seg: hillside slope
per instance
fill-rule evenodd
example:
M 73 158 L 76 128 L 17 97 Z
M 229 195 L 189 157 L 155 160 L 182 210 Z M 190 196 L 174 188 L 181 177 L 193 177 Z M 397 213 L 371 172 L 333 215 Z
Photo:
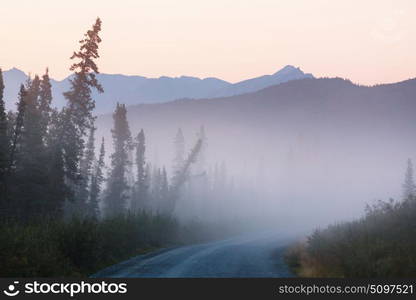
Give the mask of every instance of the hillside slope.
M 183 128 L 188 150 L 196 140 L 196 132 L 203 124 L 208 138 L 207 142 L 206 157 L 208 168 L 224 161 L 237 182 L 252 185 L 268 194 L 271 207 L 266 204 L 258 209 L 266 211 L 279 208 L 271 204 L 278 202 L 280 206 L 292 212 L 297 217 L 311 222 L 315 219 L 336 220 L 337 214 L 344 217 L 360 215 L 366 202 L 379 198 L 396 197 L 400 192 L 403 169 L 406 158 L 414 156 L 416 124 L 414 120 L 416 109 L 416 79 L 392 84 L 369 87 L 355 85 L 349 81 L 337 78 L 296 80 L 266 88 L 257 92 L 236 96 L 213 99 L 191 100 L 187 99 L 160 104 L 145 104 L 128 107 L 128 115 L 133 136 L 143 127 L 147 138 L 147 157 L 159 165 L 171 166 L 173 157 L 173 139 L 178 128 Z M 111 141 L 110 131 L 112 120 L 111 115 L 101 115 L 96 122 L 100 130 L 96 133 Z

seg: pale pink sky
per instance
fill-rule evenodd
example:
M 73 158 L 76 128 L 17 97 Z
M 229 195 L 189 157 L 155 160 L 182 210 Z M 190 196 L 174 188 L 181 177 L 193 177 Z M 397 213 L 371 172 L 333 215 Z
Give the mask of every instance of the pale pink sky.
M 130 74 L 150 77 L 187 75 L 202 77 L 214 76 L 233 82 L 251 77 L 272 73 L 287 64 L 292 64 L 318 76 L 342 76 L 358 83 L 367 84 L 398 81 L 416 76 L 416 1 L 412 0 L 206 0 L 120 0 L 116 1 L 92 0 L 59 1 L 55 0 L 15 0 L 2 3 L 0 14 L 0 65 L 4 70 L 15 66 L 27 72 L 40 73 L 49 65 L 51 76 L 60 79 L 69 74 L 69 57 L 78 46 L 77 42 L 98 16 L 102 18 L 103 26 L 99 65 L 101 72 Z

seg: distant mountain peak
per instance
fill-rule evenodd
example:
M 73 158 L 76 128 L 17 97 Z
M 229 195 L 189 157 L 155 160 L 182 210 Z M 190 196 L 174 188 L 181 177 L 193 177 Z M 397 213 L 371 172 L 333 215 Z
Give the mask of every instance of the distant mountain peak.
M 298 67 L 296 67 L 292 65 L 286 65 L 286 66 L 274 73 L 273 75 L 282 75 L 288 73 L 293 73 L 306 74 Z
M 289 70 L 299 70 L 299 67 L 296 67 L 292 65 L 287 65 L 283 67 L 280 71 Z
M 15 67 L 10 68 L 12 69 L 6 70 L 10 72 L 10 71 L 13 72 L 17 71 L 22 72 L 24 72 Z
M 8 72 L 10 74 L 16 75 L 20 75 L 27 76 L 26 73 L 19 69 L 15 67 L 12 68 L 8 70 L 3 70 L 3 72 Z
M 307 78 L 313 78 L 313 75 L 309 73 L 305 73 L 299 68 L 292 65 L 287 65 L 275 73 L 271 75 L 265 75 L 258 77 L 238 82 L 230 86 L 226 87 L 221 90 L 217 91 L 215 94 L 216 97 L 221 97 L 238 95 L 246 93 L 254 92 L 271 86 L 294 80 L 302 79 Z

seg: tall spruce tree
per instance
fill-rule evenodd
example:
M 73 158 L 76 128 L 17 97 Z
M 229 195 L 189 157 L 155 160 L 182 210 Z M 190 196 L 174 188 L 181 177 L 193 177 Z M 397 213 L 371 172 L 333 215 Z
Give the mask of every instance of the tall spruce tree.
M 411 159 L 409 158 L 407 161 L 407 166 L 405 174 L 405 179 L 403 185 L 403 195 L 404 199 L 407 199 L 412 198 L 416 196 L 416 186 L 414 181 L 414 177 L 413 164 Z
M 147 162 L 145 167 L 146 181 L 146 185 L 148 188 L 148 197 L 151 198 L 150 191 L 152 183 L 152 170 L 151 163 Z
M 202 141 L 201 142 L 201 148 L 198 154 L 198 157 L 194 167 L 196 174 L 200 175 L 201 173 L 205 172 L 206 164 L 206 160 L 205 155 L 206 157 L 207 143 L 207 138 L 205 128 L 202 124 L 199 130 L 197 133 L 197 139 Z
M 134 186 L 134 190 L 132 202 L 132 210 L 137 211 L 146 209 L 148 197 L 148 193 L 147 178 L 148 174 L 146 174 L 146 167 L 145 152 L 146 148 L 145 141 L 145 135 L 143 129 L 139 133 L 136 138 L 136 153 L 135 158 L 136 168 L 136 181 Z
M 40 112 L 41 116 L 41 133 L 44 139 L 45 144 L 46 142 L 47 132 L 50 121 L 52 109 L 51 107 L 52 99 L 52 93 L 50 80 L 49 75 L 49 71 L 47 67 L 45 74 L 42 77 L 40 84 L 39 99 L 38 108 Z
M 17 108 L 17 113 L 9 113 L 8 116 L 9 124 L 13 124 L 13 128 L 8 130 L 8 135 L 10 140 L 10 144 L 9 157 L 7 163 L 7 167 L 5 177 L 5 198 L 4 207 L 3 211 L 8 215 L 14 217 L 19 217 L 19 203 L 18 199 L 14 199 L 11 201 L 13 197 L 13 192 L 16 191 L 16 187 L 13 184 L 13 189 L 11 183 L 15 180 L 16 158 L 19 149 L 19 145 L 21 138 L 25 116 L 27 91 L 23 84 L 21 84 L 19 93 L 18 97 Z
M 95 102 L 92 98 L 92 92 L 94 88 L 99 92 L 103 92 L 103 88 L 97 81 L 96 76 L 99 72 L 96 64 L 95 59 L 99 58 L 98 49 L 98 44 L 102 41 L 98 34 L 101 30 L 101 21 L 98 17 L 91 30 L 88 30 L 84 37 L 80 42 L 81 45 L 79 51 L 73 53 L 71 59 L 79 60 L 71 66 L 70 70 L 74 72 L 74 76 L 70 80 L 70 89 L 63 94 L 67 100 L 67 104 L 63 111 L 63 122 L 62 133 L 63 155 L 67 180 L 70 181 L 74 190 L 80 175 L 79 163 L 84 151 L 84 140 L 87 130 L 94 126 L 94 118 L 92 113 L 95 106 Z
M 182 167 L 175 175 L 172 180 L 172 183 L 169 194 L 169 199 L 166 204 L 163 212 L 167 214 L 173 214 L 177 201 L 180 197 L 180 191 L 185 182 L 189 179 L 189 174 L 191 166 L 198 161 L 198 156 L 203 146 L 203 139 L 198 139 L 195 145 L 185 160 Z
M 49 124 L 47 138 L 46 136 L 47 149 L 46 153 L 50 159 L 47 164 L 49 178 L 48 183 L 48 210 L 51 216 L 62 219 L 65 200 L 69 198 L 71 194 L 71 190 L 67 184 L 66 179 L 65 165 L 61 140 L 61 134 L 63 130 L 63 114 L 56 109 L 52 109 Z
M 6 185 L 6 175 L 10 154 L 10 144 L 9 135 L 8 122 L 5 105 L 5 102 L 3 98 L 5 85 L 4 85 L 2 71 L 0 68 L 0 216 L 6 214 L 6 194 L 7 190 Z
M 14 122 L 14 126 L 11 135 L 10 157 L 9 158 L 6 176 L 11 176 L 14 170 L 15 166 L 16 158 L 16 154 L 18 150 L 18 144 L 21 137 L 23 127 L 26 108 L 26 103 L 27 91 L 23 84 L 20 87 L 17 105 L 17 111 L 16 116 Z
M 152 202 L 156 204 L 157 207 L 160 207 L 162 205 L 161 198 L 161 192 L 162 178 L 161 169 L 158 167 L 154 166 L 153 169 L 151 179 L 151 194 Z
M 62 211 L 64 200 L 70 195 L 70 191 L 65 181 L 65 171 L 64 167 L 62 143 L 61 143 L 63 128 L 63 113 L 51 107 L 52 103 L 52 89 L 49 74 L 49 69 L 47 68 L 40 82 L 40 86 L 38 108 L 40 115 L 40 129 L 45 149 L 45 154 L 48 158 L 45 164 L 48 179 L 47 188 L 47 193 L 42 197 L 46 199 L 45 209 L 49 217 L 60 218 L 62 215 Z
M 19 144 L 19 150 L 16 154 L 15 173 L 13 186 L 14 190 L 13 196 L 15 201 L 19 204 L 20 215 L 25 219 L 29 219 L 35 216 L 44 215 L 48 214 L 45 198 L 48 191 L 47 187 L 48 179 L 47 169 L 45 167 L 49 158 L 46 156 L 42 126 L 42 115 L 40 109 L 39 100 L 41 80 L 37 75 L 34 79 L 28 82 L 27 90 L 27 94 L 25 98 L 25 111 Z
M 14 132 L 15 124 L 16 124 L 17 112 L 15 112 L 11 110 L 10 109 L 7 113 L 6 117 L 7 119 L 7 135 L 9 142 L 9 157 L 10 155 L 10 148 Z
M 128 153 L 131 146 L 131 136 L 127 118 L 127 112 L 124 104 L 117 104 L 116 109 L 113 115 L 114 123 L 114 127 L 112 130 L 114 152 L 111 156 L 111 167 L 105 199 L 105 215 L 110 216 L 121 214 L 125 212 L 127 204 L 129 187 L 127 182 L 126 173 L 126 169 L 129 163 L 128 158 Z
M 87 205 L 89 200 L 90 190 L 90 185 L 91 181 L 93 164 L 95 159 L 95 131 L 96 129 L 93 125 L 90 129 L 88 139 L 85 150 L 80 162 L 80 177 L 75 201 L 74 205 L 75 213 L 80 216 L 88 212 Z
M 174 149 L 175 151 L 173 163 L 173 174 L 175 175 L 182 167 L 184 162 L 185 156 L 185 141 L 183 133 L 181 129 L 182 128 L 179 128 L 175 137 L 174 142 Z
M 103 170 L 105 166 L 104 157 L 105 159 L 105 142 L 103 137 L 102 139 L 99 156 L 94 167 L 93 174 L 91 178 L 90 190 L 89 203 L 88 202 L 89 210 L 89 214 L 92 218 L 97 219 L 100 215 L 99 204 L 99 200 L 101 189 L 102 183 L 103 185 L 104 179 Z
M 162 169 L 161 175 L 160 192 L 160 202 L 164 204 L 160 205 L 159 203 L 159 207 L 166 203 L 169 203 L 170 196 L 169 189 L 169 184 L 166 169 L 164 166 Z

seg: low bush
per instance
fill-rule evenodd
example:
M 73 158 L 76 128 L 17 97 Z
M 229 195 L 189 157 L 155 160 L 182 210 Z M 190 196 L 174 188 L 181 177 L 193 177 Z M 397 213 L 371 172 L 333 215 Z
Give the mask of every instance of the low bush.
M 286 260 L 289 265 L 299 276 L 310 277 L 359 277 L 363 278 L 386 277 L 414 277 L 416 273 L 416 202 L 413 197 L 401 202 L 395 202 L 391 200 L 387 202 L 380 201 L 375 205 L 366 208 L 366 216 L 358 220 L 334 225 L 322 230 L 317 230 L 309 236 L 306 242 L 292 247 L 287 251 Z

